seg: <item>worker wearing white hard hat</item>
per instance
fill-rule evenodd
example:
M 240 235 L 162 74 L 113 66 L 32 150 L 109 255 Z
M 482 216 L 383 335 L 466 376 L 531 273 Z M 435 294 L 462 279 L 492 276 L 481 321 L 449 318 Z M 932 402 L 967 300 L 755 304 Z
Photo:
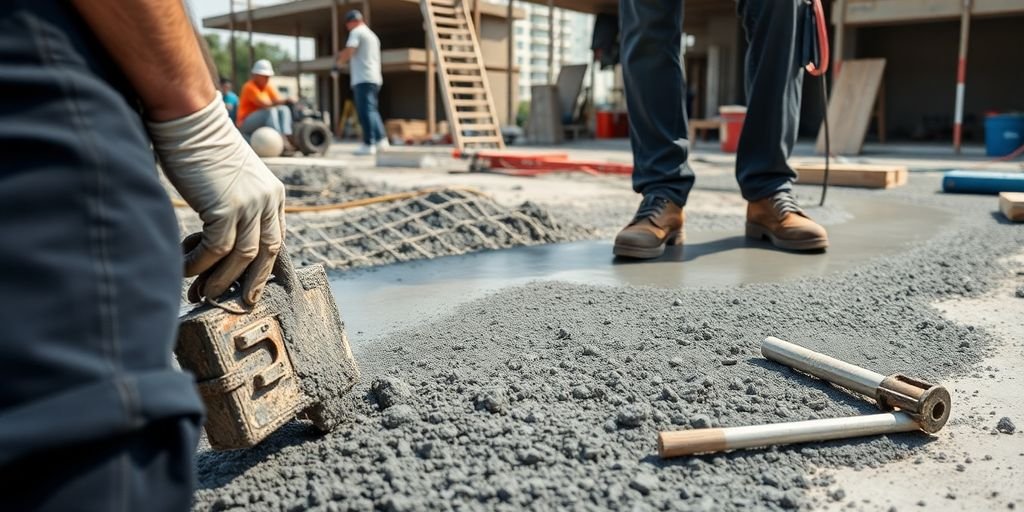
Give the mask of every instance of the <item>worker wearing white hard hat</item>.
M 262 127 L 270 127 L 288 138 L 292 133 L 292 117 L 291 109 L 288 105 L 289 99 L 280 97 L 275 89 L 269 82 L 270 77 L 275 76 L 272 64 L 266 58 L 255 61 L 251 71 L 251 78 L 242 87 L 237 116 L 237 124 L 244 135 L 249 136 L 258 129 Z

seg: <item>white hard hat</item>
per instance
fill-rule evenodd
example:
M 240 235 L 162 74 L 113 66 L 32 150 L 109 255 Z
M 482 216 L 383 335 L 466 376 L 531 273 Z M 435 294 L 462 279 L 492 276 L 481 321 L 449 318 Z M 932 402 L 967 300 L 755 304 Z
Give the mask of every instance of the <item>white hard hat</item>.
M 255 62 L 252 68 L 251 73 L 255 75 L 270 76 L 274 76 L 274 71 L 270 61 L 264 59 L 260 59 Z

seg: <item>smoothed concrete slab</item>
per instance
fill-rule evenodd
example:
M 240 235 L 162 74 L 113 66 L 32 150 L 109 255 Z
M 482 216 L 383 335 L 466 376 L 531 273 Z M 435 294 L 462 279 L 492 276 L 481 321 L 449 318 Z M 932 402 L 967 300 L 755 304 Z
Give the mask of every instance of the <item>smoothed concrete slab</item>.
M 611 241 L 591 241 L 517 248 L 378 267 L 362 271 L 331 273 L 332 288 L 355 345 L 406 325 L 415 325 L 433 316 L 449 311 L 458 305 L 501 289 L 539 280 L 553 280 L 614 286 L 633 285 L 673 288 L 728 286 L 820 276 L 853 268 L 872 258 L 891 255 L 930 238 L 952 215 L 946 210 L 883 200 L 871 200 L 841 205 L 854 215 L 853 220 L 829 227 L 831 248 L 826 253 L 798 253 L 779 251 L 765 242 L 752 241 L 743 237 L 743 226 L 738 224 L 735 230 L 688 233 L 685 247 L 670 247 L 662 258 L 644 261 L 613 258 Z

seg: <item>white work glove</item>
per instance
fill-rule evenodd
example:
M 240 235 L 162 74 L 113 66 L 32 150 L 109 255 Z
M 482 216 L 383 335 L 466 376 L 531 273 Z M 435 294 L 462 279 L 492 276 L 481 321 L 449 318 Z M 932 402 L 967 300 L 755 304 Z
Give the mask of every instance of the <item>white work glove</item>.
M 284 240 L 284 208 L 285 192 L 283 184 L 262 162 L 232 123 L 218 93 L 215 99 L 200 111 L 172 121 L 147 123 L 152 142 L 167 177 L 188 204 L 198 213 L 204 224 L 200 244 L 185 255 L 185 273 L 187 277 L 200 275 L 201 294 L 208 298 L 215 298 L 223 294 L 245 273 L 242 289 L 242 299 L 250 305 L 255 304 L 261 295 Z

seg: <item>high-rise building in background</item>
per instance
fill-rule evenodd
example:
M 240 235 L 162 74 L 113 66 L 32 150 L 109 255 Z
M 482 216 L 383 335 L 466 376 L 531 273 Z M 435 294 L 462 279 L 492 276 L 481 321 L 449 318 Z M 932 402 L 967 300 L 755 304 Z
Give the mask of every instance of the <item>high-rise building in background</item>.
M 585 64 L 592 62 L 591 44 L 594 20 L 593 15 L 555 8 L 554 17 L 554 77 L 549 76 L 551 69 L 549 62 L 549 45 L 552 39 L 551 19 L 548 6 L 525 2 L 515 1 L 514 6 L 524 12 L 524 19 L 514 21 L 514 45 L 515 63 L 519 69 L 519 87 L 518 96 L 521 101 L 529 101 L 531 94 L 530 86 L 555 82 L 562 65 Z M 596 75 L 595 101 L 600 104 L 607 100 L 608 92 L 612 85 L 613 77 L 611 72 L 598 71 Z M 489 0 L 493 4 L 508 5 L 507 0 Z M 588 72 L 584 82 L 585 88 L 590 86 L 591 76 Z

